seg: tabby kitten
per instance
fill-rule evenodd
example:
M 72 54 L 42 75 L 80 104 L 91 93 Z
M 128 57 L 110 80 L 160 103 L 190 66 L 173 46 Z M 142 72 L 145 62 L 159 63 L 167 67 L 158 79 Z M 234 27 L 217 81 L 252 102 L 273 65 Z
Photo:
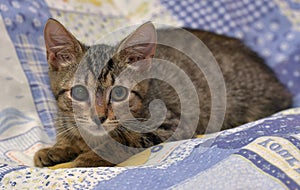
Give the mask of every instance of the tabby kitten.
M 34 157 L 34 162 L 37 167 L 51 166 L 61 163 L 72 161 L 72 167 L 113 166 L 145 148 L 158 144 L 167 140 L 177 140 L 189 138 L 195 135 L 205 133 L 212 109 L 211 93 L 206 79 L 202 71 L 195 65 L 191 59 L 181 52 L 165 45 L 155 43 L 157 39 L 175 39 L 182 43 L 192 43 L 179 40 L 175 29 L 156 30 L 150 21 L 139 27 L 116 46 L 100 45 L 86 46 L 80 42 L 57 21 L 53 19 L 49 19 L 45 27 L 44 34 L 49 66 L 49 74 L 52 91 L 57 101 L 58 113 L 56 124 L 57 132 L 57 143 L 52 147 L 39 150 Z M 272 114 L 280 110 L 288 108 L 291 104 L 291 95 L 279 81 L 268 67 L 264 65 L 263 60 L 238 40 L 204 31 L 186 29 L 191 33 L 201 39 L 214 55 L 223 74 L 226 86 L 226 111 L 224 121 L 222 125 L 222 130 L 231 128 Z M 201 109 L 198 125 L 193 130 L 191 126 L 184 126 L 177 134 L 173 135 L 180 122 L 181 113 L 180 99 L 174 88 L 165 82 L 155 79 L 144 80 L 136 85 L 131 90 L 121 85 L 116 85 L 116 79 L 123 70 L 130 68 L 131 72 L 140 75 L 151 67 L 153 57 L 169 61 L 182 69 L 190 78 L 196 89 Z M 145 121 L 151 117 L 149 109 L 150 102 L 155 99 L 161 99 L 165 104 L 166 118 L 155 130 L 146 132 L 138 132 L 123 126 L 116 116 L 115 110 L 123 111 L 123 107 L 127 101 L 132 115 L 139 120 Z M 80 76 L 85 79 L 80 83 L 75 79 L 80 68 L 83 71 Z M 124 146 L 118 146 L 111 139 Z M 195 102 L 188 102 L 192 106 Z M 85 134 L 89 138 L 82 138 Z M 170 77 L 176 78 L 176 74 Z M 120 82 L 126 83 L 126 79 Z

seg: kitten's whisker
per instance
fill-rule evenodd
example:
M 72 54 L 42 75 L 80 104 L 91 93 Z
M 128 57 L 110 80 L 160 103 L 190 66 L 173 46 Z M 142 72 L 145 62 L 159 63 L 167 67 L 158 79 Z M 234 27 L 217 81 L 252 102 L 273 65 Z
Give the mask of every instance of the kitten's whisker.
M 68 128 L 64 130 L 59 132 L 58 134 L 57 132 L 57 136 L 61 136 L 64 135 L 62 136 L 69 134 L 67 133 L 73 129 L 74 128 Z
M 74 130 L 70 130 L 70 140 L 72 141 L 75 137 L 77 135 L 74 135 L 78 132 L 77 131 L 75 128 L 71 128 Z
M 117 126 L 117 124 L 111 124 L 107 123 L 109 124 L 101 124 L 104 126 Z
M 119 123 L 119 120 L 109 120 L 107 121 L 105 122 L 107 123 Z
M 105 122 L 100 124 L 103 124 L 101 125 L 112 124 L 119 124 L 119 122 Z
M 133 119 L 127 119 L 121 122 L 125 123 L 130 122 L 134 123 L 139 122 L 147 121 L 147 119 L 143 118 L 137 118 Z

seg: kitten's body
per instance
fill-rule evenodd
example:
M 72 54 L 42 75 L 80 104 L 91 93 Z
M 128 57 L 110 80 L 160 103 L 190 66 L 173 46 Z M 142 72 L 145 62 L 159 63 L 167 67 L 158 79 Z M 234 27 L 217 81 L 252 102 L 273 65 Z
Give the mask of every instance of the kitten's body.
M 107 101 L 99 97 L 106 97 L 108 92 L 118 74 L 131 63 L 141 58 L 124 51 L 118 51 L 119 47 L 130 42 L 133 38 L 138 39 L 136 33 L 143 32 L 151 36 L 151 26 L 144 25 L 129 37 L 122 41 L 118 48 L 104 45 L 98 45 L 87 47 L 81 44 L 58 23 L 51 19 L 49 26 L 60 29 L 57 35 L 66 36 L 68 43 L 63 43 L 50 37 L 45 28 L 45 38 L 47 46 L 48 60 L 50 67 L 49 73 L 53 92 L 58 102 L 59 112 L 57 122 L 57 144 L 50 148 L 40 150 L 35 156 L 35 165 L 40 166 L 49 166 L 64 162 L 72 161 L 74 167 L 85 166 L 112 166 L 126 159 L 140 150 L 119 149 L 115 151 L 113 143 L 108 143 L 106 136 L 92 137 L 99 143 L 95 148 L 105 157 L 111 158 L 111 160 L 103 159 L 91 150 L 78 131 L 74 117 L 73 105 L 78 106 L 84 117 L 93 117 L 84 113 L 89 107 L 81 102 L 77 103 L 70 98 L 70 90 L 74 84 L 74 75 L 78 67 L 78 63 L 94 65 L 93 69 L 100 65 L 105 65 L 103 70 L 90 72 L 100 74 L 99 79 L 90 82 L 97 83 L 96 110 L 99 118 L 104 125 L 107 120 L 114 120 L 113 108 L 120 107 L 119 103 Z M 291 97 L 282 84 L 278 81 L 273 73 L 256 54 L 251 51 L 238 40 L 199 30 L 188 30 L 204 42 L 216 59 L 223 74 L 226 86 L 227 99 L 225 119 L 221 129 L 226 129 L 238 126 L 247 122 L 253 121 L 289 107 L 291 103 Z M 159 80 L 152 79 L 144 81 L 135 88 L 135 93 L 131 92 L 129 99 L 131 111 L 135 118 L 150 118 L 148 108 L 152 99 L 162 99 L 168 109 L 166 120 L 156 131 L 147 133 L 140 133 L 131 131 L 117 123 L 113 129 L 109 129 L 109 134 L 117 141 L 127 146 L 146 148 L 165 141 L 172 136 L 180 120 L 180 101 L 175 91 L 166 83 Z M 157 44 L 153 48 L 150 44 L 142 58 L 147 59 L 153 56 L 152 50 L 156 49 L 155 58 L 167 60 L 177 65 L 189 76 L 197 91 L 201 112 L 198 126 L 196 130 L 187 125 L 171 140 L 178 140 L 188 138 L 193 134 L 204 134 L 211 112 L 211 96 L 209 87 L 204 75 L 192 61 L 187 56 L 172 48 Z M 158 39 L 165 38 L 174 39 L 179 35 L 177 30 L 162 30 L 157 32 Z M 59 52 L 67 56 L 69 64 L 65 64 L 65 57 L 58 57 Z M 85 131 L 89 131 L 88 126 L 92 120 L 85 120 L 87 127 Z M 67 51 L 58 47 L 67 46 L 72 49 Z M 187 43 L 178 39 L 178 43 Z M 64 131 L 72 129 L 69 133 Z M 50 34 L 52 29 L 48 29 Z M 70 43 L 75 45 L 70 47 Z M 72 56 L 67 54 L 71 52 Z
M 226 116 L 221 129 L 226 129 L 230 128 L 271 115 L 273 113 L 291 106 L 291 96 L 278 80 L 273 72 L 258 55 L 245 46 L 242 42 L 236 39 L 204 31 L 187 29 L 201 40 L 208 48 L 212 53 L 216 60 L 222 72 L 225 81 L 227 97 L 226 110 Z M 210 91 L 203 74 L 192 61 L 172 48 L 161 46 L 157 47 L 156 57 L 169 60 L 177 65 L 188 74 L 198 92 L 200 104 L 202 110 L 200 122 L 201 127 L 198 127 L 198 134 L 202 134 L 207 124 L 210 113 Z M 176 38 L 176 32 L 162 31 L 161 37 Z M 162 97 L 168 97 L 167 93 Z M 180 39 L 177 39 L 178 43 L 180 43 Z M 154 85 L 151 89 L 156 89 Z M 160 31 L 157 35 L 160 36 Z M 183 40 L 181 43 L 185 43 Z M 184 61 L 182 57 L 185 57 Z

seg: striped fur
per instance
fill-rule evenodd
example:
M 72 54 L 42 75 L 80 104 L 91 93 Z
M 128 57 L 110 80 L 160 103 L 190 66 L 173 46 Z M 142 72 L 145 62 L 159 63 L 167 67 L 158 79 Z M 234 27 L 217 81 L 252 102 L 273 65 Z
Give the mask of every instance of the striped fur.
M 57 132 L 57 143 L 52 147 L 40 150 L 36 154 L 34 159 L 35 165 L 40 167 L 53 165 L 64 162 L 72 161 L 72 167 L 112 166 L 123 161 L 134 154 L 146 148 L 168 140 L 179 140 L 191 137 L 196 134 L 203 134 L 210 118 L 211 106 L 211 96 L 208 84 L 203 74 L 193 63 L 187 56 L 169 47 L 155 44 L 156 34 L 154 27 L 151 23 L 144 24 L 117 46 L 97 45 L 89 47 L 82 44 L 57 21 L 50 19 L 45 26 L 45 37 L 49 67 L 49 74 L 53 93 L 56 98 L 59 111 L 56 122 Z M 290 106 L 291 102 L 291 96 L 277 79 L 271 70 L 266 67 L 261 59 L 238 40 L 202 31 L 189 30 L 208 46 L 217 60 L 225 78 L 227 90 L 227 105 L 225 119 L 221 129 L 231 128 L 269 115 Z M 195 130 L 186 125 L 175 134 L 181 118 L 179 96 L 170 85 L 158 80 L 152 79 L 143 81 L 133 88 L 124 102 L 128 101 L 131 113 L 136 118 L 141 121 L 145 121 L 150 118 L 149 105 L 152 100 L 157 99 L 163 100 L 167 109 L 166 119 L 157 129 L 150 132 L 135 132 L 122 125 L 116 116 L 116 110 L 121 110 L 120 113 L 127 118 L 126 104 L 122 102 L 112 102 L 111 92 L 120 73 L 126 68 L 132 68 L 132 72 L 139 72 L 148 68 L 151 63 L 150 59 L 156 50 L 155 57 L 161 59 L 170 61 L 178 66 L 189 75 L 198 93 L 201 109 L 200 119 Z M 71 97 L 73 88 L 79 84 L 85 86 L 89 93 L 88 101 L 77 101 Z M 176 31 L 158 31 L 158 36 L 176 39 Z M 129 118 L 122 122 L 129 125 L 135 125 L 133 121 Z M 146 64 L 134 65 L 137 60 L 144 60 Z M 140 45 L 132 44 L 137 41 L 141 41 Z M 100 128 L 100 122 L 106 131 Z M 192 106 L 194 102 L 186 102 Z M 188 116 L 182 122 L 188 121 Z M 177 77 L 175 72 L 173 76 L 168 77 Z M 187 112 L 193 112 L 192 108 Z M 146 126 L 136 126 L 141 128 Z

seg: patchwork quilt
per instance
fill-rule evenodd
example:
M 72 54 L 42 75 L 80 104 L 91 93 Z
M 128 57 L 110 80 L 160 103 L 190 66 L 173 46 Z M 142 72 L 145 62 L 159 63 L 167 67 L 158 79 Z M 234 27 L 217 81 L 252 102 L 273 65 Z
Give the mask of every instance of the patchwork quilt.
M 182 1 L 178 0 L 126 0 L 122 1 L 112 0 L 0 0 L 0 84 L 2 88 L 0 94 L 0 188 L 5 189 L 172 189 L 300 189 L 300 107 L 300 69 L 300 0 L 203 0 L 199 1 L 193 0 Z M 43 35 L 43 28 L 46 20 L 51 17 L 57 19 L 65 25 L 74 35 L 87 44 L 99 43 L 99 39 L 113 31 L 128 25 L 140 24 L 149 20 L 157 23 L 203 29 L 239 38 L 265 59 L 267 63 L 294 95 L 294 108 L 281 112 L 269 117 L 232 129 L 188 140 L 165 143 L 150 148 L 115 167 L 81 168 L 37 168 L 33 166 L 33 155 L 38 149 L 55 144 L 55 133 L 54 122 L 56 109 L 55 100 L 50 91 Z

